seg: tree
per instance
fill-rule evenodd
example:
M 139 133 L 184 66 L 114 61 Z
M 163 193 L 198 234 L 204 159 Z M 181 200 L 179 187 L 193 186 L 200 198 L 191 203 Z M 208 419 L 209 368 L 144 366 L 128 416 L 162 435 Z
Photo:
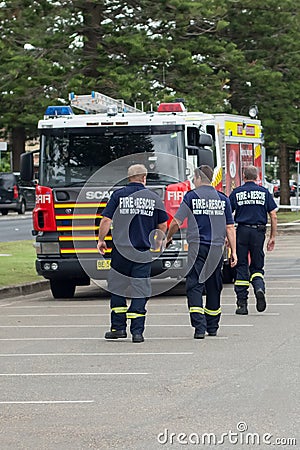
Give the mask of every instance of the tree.
M 280 2 L 273 0 L 265 0 L 263 3 L 257 0 L 229 1 L 228 16 L 230 20 L 230 24 L 225 33 L 229 42 L 235 43 L 243 52 L 247 64 L 241 67 L 232 67 L 230 84 L 231 96 L 230 102 L 236 111 L 241 112 L 245 105 L 257 104 L 259 108 L 259 115 L 263 120 L 266 144 L 269 149 L 278 155 L 280 161 L 281 203 L 285 204 L 289 203 L 289 151 L 296 146 L 300 139 L 299 120 L 300 64 L 300 7 L 298 3 L 290 0 L 284 0 Z
M 147 103 L 176 97 L 184 97 L 190 108 L 195 109 L 224 111 L 228 106 L 228 93 L 226 82 L 229 75 L 227 68 L 229 60 L 233 66 L 234 61 L 244 58 L 242 53 L 220 36 L 220 30 L 228 24 L 224 19 L 227 11 L 225 0 L 180 1 L 172 0 L 156 2 L 145 0 L 140 2 L 132 1 L 116 1 L 110 4 L 104 2 L 82 1 L 73 1 L 83 17 L 82 25 L 77 32 L 83 36 L 84 40 L 80 74 L 73 81 L 79 88 L 83 89 L 82 74 L 86 75 L 84 84 L 100 90 L 113 97 L 123 97 L 128 103 L 143 100 Z
M 0 126 L 10 138 L 13 155 L 13 170 L 19 170 L 19 157 L 25 148 L 25 140 L 37 135 L 36 124 L 53 98 L 60 97 L 66 93 L 67 85 L 72 72 L 73 52 L 68 51 L 72 41 L 72 22 L 70 16 L 66 22 L 65 15 L 64 1 L 59 8 L 56 2 L 44 0 L 31 2 L 25 1 L 12 0 L 0 3 L 0 30 L 1 38 L 0 45 L 1 55 L 0 78 L 1 87 L 0 98 Z

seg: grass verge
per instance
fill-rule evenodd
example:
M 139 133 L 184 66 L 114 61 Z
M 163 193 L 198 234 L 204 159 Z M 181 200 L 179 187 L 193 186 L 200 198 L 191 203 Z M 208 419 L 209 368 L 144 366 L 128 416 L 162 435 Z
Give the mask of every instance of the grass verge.
M 0 287 L 11 286 L 33 281 L 39 281 L 43 280 L 43 277 L 36 275 L 35 264 L 36 253 L 31 241 L 16 241 L 14 242 L 0 242 Z
M 279 223 L 286 223 L 296 221 L 300 221 L 300 211 L 296 212 L 297 211 L 280 211 L 280 209 L 277 213 L 278 224 Z

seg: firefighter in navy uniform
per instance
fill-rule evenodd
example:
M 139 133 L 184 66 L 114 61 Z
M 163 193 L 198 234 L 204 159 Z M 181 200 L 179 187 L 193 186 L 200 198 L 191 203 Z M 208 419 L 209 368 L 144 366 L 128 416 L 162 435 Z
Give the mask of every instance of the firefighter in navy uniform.
M 103 217 L 99 229 L 99 238 L 97 247 L 100 253 L 104 254 L 107 247 L 104 239 L 113 223 L 113 246 L 111 258 L 111 267 L 108 278 L 108 289 L 111 294 L 111 330 L 104 335 L 106 339 L 127 338 L 126 328 L 127 319 L 131 319 L 130 331 L 132 335 L 132 341 L 136 343 L 144 341 L 143 333 L 145 324 L 146 308 L 147 301 L 151 294 L 151 285 L 150 276 L 152 256 L 150 249 L 155 247 L 155 251 L 160 248 L 167 228 L 168 215 L 159 196 L 145 187 L 146 182 L 147 170 L 145 166 L 140 164 L 136 164 L 128 167 L 128 177 L 129 183 L 125 187 L 115 190 L 102 213 Z M 128 292 L 132 300 L 129 308 L 127 309 L 126 297 Z
M 236 314 L 244 315 L 248 314 L 247 304 L 249 287 L 251 282 L 256 299 L 256 308 L 258 312 L 263 312 L 266 308 L 264 270 L 264 246 L 266 231 L 266 226 L 269 214 L 271 225 L 271 229 L 269 238 L 267 244 L 267 250 L 270 251 L 274 250 L 277 222 L 277 206 L 270 192 L 265 188 L 256 184 L 258 172 L 256 166 L 248 166 L 244 168 L 243 174 L 244 184 L 233 190 L 229 197 L 237 226 L 237 250 L 238 262 L 236 268 L 236 278 L 234 286 L 237 300 L 237 305 Z
M 186 277 L 186 288 L 191 324 L 195 330 L 194 339 L 204 339 L 206 331 L 210 336 L 216 336 L 221 315 L 220 298 L 222 287 L 222 276 L 221 271 L 223 260 L 223 251 L 226 234 L 232 251 L 231 262 L 233 268 L 236 264 L 237 260 L 235 247 L 236 243 L 235 229 L 229 200 L 224 194 L 217 191 L 211 185 L 213 171 L 207 164 L 195 169 L 194 176 L 195 189 L 186 194 L 170 225 L 167 237 L 167 246 L 171 241 L 172 235 L 178 230 L 186 217 L 188 218 L 187 239 L 189 244 L 188 255 L 188 265 L 189 271 Z M 204 289 L 206 293 L 206 304 L 203 308 L 203 299 Z

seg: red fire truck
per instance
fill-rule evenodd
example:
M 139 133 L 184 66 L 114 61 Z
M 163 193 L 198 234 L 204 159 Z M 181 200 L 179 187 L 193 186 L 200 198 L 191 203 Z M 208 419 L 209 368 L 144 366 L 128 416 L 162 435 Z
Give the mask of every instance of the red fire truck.
M 110 265 L 110 255 L 112 244 L 112 235 L 107 236 L 108 251 L 103 259 L 96 248 L 101 213 L 113 191 L 126 183 L 127 168 L 134 163 L 144 163 L 148 170 L 147 187 L 154 190 L 163 200 L 171 219 L 181 203 L 184 194 L 192 187 L 193 169 L 202 164 L 210 164 L 214 169 L 214 186 L 228 194 L 241 183 L 241 174 L 243 166 L 255 163 L 263 177 L 262 153 L 263 145 L 262 128 L 259 120 L 242 116 L 188 112 L 181 102 L 159 104 L 157 111 L 145 112 L 99 93 L 93 92 L 89 95 L 70 95 L 70 106 L 48 106 L 43 120 L 39 120 L 40 144 L 38 182 L 36 186 L 36 206 L 33 212 L 33 220 L 37 254 L 36 267 L 38 273 L 49 280 L 54 298 L 72 298 L 77 285 L 88 285 L 91 279 L 105 279 Z M 180 233 L 174 236 L 173 244 L 160 255 L 153 254 L 152 277 L 184 279 L 187 267 L 187 244 L 184 223 Z M 21 157 L 21 175 L 24 180 L 33 180 L 33 153 L 24 153 Z M 224 280 L 228 282 L 231 277 L 225 257 Z M 83 110 L 84 114 L 74 114 L 73 108 Z

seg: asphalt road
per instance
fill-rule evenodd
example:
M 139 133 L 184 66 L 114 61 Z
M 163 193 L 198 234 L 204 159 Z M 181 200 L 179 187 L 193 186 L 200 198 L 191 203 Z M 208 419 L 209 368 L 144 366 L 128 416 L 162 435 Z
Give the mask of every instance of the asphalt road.
M 300 448 L 299 423 L 299 336 L 300 242 L 299 235 L 284 235 L 278 239 L 276 250 L 267 255 L 266 272 L 268 307 L 265 313 L 256 313 L 252 291 L 250 299 L 250 314 L 246 316 L 235 316 L 233 286 L 225 285 L 222 296 L 223 312 L 219 337 L 208 337 L 203 341 L 195 341 L 188 317 L 185 296 L 181 294 L 182 286 L 149 301 L 144 344 L 132 344 L 130 339 L 114 342 L 104 341 L 103 336 L 109 325 L 109 306 L 107 294 L 99 291 L 98 287 L 79 288 L 74 299 L 70 301 L 54 301 L 48 291 L 33 295 L 0 301 L 0 400 L 1 419 L 0 450 L 35 449 L 52 450 L 125 449 L 144 450 L 219 447 L 226 450 L 248 448 L 267 449 L 271 448 L 290 449 Z
M 28 240 L 33 239 L 31 231 L 33 229 L 32 220 L 32 212 L 28 210 L 24 215 L 20 215 L 17 213 L 13 213 L 9 212 L 8 216 L 0 216 L 0 242 L 11 242 L 21 240 Z

